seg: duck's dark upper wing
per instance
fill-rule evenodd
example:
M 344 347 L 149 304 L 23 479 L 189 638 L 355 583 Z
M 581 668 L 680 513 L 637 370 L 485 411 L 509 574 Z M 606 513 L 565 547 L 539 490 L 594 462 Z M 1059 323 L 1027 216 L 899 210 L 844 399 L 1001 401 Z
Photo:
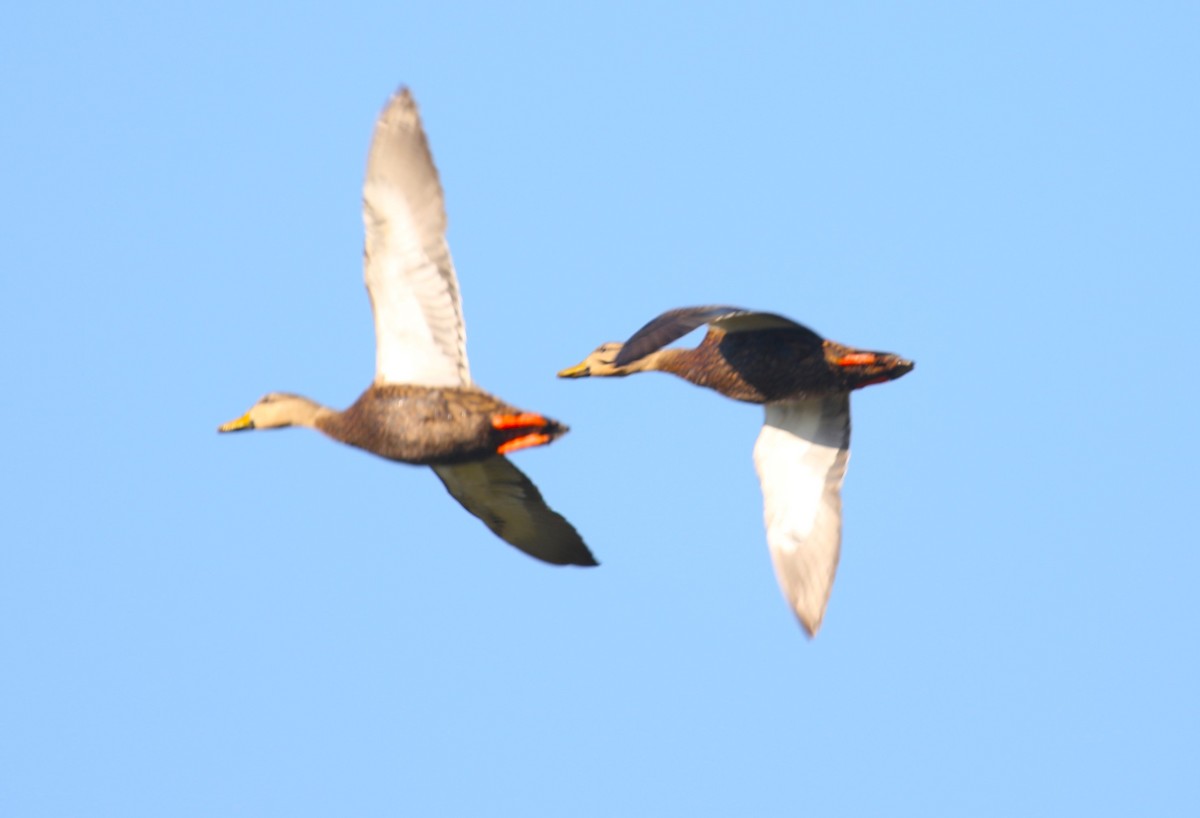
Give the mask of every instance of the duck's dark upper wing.
M 819 346 L 824 340 L 806 327 L 780 315 L 729 306 L 700 306 L 670 310 L 656 317 L 636 332 L 626 341 L 615 360 L 616 366 L 624 366 L 669 344 L 701 326 L 711 324 L 727 332 L 737 332 L 770 329 L 787 329 L 809 334 L 813 343 Z
M 451 465 L 436 465 L 432 467 L 449 492 L 469 512 L 483 521 L 497 536 L 533 557 L 557 565 L 596 566 L 597 562 L 573 526 L 563 517 L 548 507 L 534 483 L 505 457 L 496 456 L 484 460 Z

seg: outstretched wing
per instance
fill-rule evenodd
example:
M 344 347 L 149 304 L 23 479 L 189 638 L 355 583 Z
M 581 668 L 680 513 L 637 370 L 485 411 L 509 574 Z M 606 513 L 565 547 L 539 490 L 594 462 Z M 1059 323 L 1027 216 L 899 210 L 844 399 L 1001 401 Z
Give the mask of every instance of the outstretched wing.
M 449 492 L 469 512 L 483 521 L 497 536 L 533 557 L 557 565 L 595 566 L 597 562 L 575 529 L 567 520 L 547 506 L 540 493 L 532 481 L 503 456 L 496 456 L 480 461 L 449 465 L 436 465 L 432 467 Z
M 667 345 L 703 325 L 711 324 L 727 332 L 735 332 L 768 329 L 788 329 L 810 334 L 815 345 L 820 345 L 824 340 L 806 327 L 780 315 L 727 306 L 702 306 L 670 310 L 652 320 L 636 332 L 626 341 L 615 360 L 616 366 L 624 366 Z
M 470 384 L 460 292 L 445 235 L 446 223 L 442 191 L 414 99 L 407 89 L 400 89 L 388 102 L 377 121 L 368 157 L 363 192 L 363 213 L 365 228 L 365 278 L 375 317 L 377 353 L 376 381 L 441 386 L 458 386 Z
M 766 421 L 754 448 L 754 458 L 764 497 L 764 514 L 768 543 L 776 575 L 784 594 L 809 636 L 815 635 L 820 626 L 831 591 L 838 563 L 841 537 L 841 488 L 849 457 L 850 425 L 849 397 L 848 393 L 806 400 L 766 404 Z

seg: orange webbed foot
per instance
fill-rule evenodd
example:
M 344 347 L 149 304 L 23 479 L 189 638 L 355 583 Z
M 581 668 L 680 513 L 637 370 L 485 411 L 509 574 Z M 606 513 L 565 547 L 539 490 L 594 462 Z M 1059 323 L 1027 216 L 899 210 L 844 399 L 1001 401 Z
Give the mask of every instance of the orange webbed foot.
M 527 448 L 535 447 L 549 443 L 552 439 L 550 435 L 538 433 L 531 433 L 510 440 L 500 445 L 497 449 L 497 453 L 503 455 L 516 451 Z
M 549 424 L 547 420 L 543 415 L 535 413 L 521 413 L 517 414 L 500 414 L 492 416 L 492 424 L 495 429 L 500 430 L 527 427 L 541 428 Z
M 851 353 L 843 356 L 835 362 L 840 366 L 847 366 L 870 365 L 876 363 L 877 357 L 874 353 L 865 352 L 863 353 Z

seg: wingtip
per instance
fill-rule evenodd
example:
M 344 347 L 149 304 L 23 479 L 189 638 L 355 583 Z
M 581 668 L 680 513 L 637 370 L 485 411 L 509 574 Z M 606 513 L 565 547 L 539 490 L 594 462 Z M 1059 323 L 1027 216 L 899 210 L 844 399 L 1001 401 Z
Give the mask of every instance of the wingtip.
M 821 628 L 823 620 L 824 611 L 822 611 L 815 616 L 793 609 L 796 618 L 808 640 L 814 639 Z
M 601 564 L 571 525 L 572 541 L 555 558 L 537 557 L 542 560 L 560 566 L 570 566 L 582 568 L 593 568 Z M 570 525 L 563 517 L 563 521 Z
M 402 123 L 410 125 L 419 121 L 419 113 L 416 101 L 409 87 L 401 84 L 388 99 L 383 108 L 379 119 L 381 123 Z
M 565 567 L 588 568 L 598 567 L 600 564 L 588 547 L 580 540 L 566 553 L 548 554 L 535 553 L 525 548 L 517 546 L 528 555 L 544 563 L 557 567 Z

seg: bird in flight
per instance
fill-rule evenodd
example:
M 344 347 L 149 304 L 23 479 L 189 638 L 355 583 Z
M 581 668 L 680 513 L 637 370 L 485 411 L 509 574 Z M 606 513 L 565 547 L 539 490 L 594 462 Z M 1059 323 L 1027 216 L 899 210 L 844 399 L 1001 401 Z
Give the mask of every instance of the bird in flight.
M 571 524 L 547 505 L 535 485 L 505 456 L 521 449 L 547 444 L 568 431 L 566 426 L 538 413 L 518 409 L 474 385 L 469 372 L 460 291 L 447 242 L 443 192 L 412 93 L 402 88 L 391 97 L 377 120 L 367 160 L 363 196 L 365 282 L 373 309 L 376 333 L 376 374 L 372 383 L 351 406 L 341 412 L 294 393 L 270 393 L 258 401 L 246 414 L 219 427 L 220 432 L 300 426 L 316 429 L 334 439 L 393 461 L 430 466 L 458 502 L 502 539 L 531 556 L 552 564 L 590 566 L 598 563 Z
M 765 422 L 753 451 L 764 499 L 764 514 L 768 545 L 779 584 L 800 623 L 811 638 L 819 630 L 833 585 L 841 544 L 841 489 L 849 457 L 850 427 L 850 391 L 901 377 L 913 369 L 914 363 L 891 353 L 863 351 L 827 340 L 806 327 L 780 315 L 726 306 L 705 306 L 671 310 L 653 319 L 623 343 L 604 343 L 579 364 L 557 373 L 561 378 L 616 377 L 647 371 L 665 371 L 739 401 L 765 405 Z M 691 349 L 664 347 L 705 324 L 709 329 L 700 345 Z

